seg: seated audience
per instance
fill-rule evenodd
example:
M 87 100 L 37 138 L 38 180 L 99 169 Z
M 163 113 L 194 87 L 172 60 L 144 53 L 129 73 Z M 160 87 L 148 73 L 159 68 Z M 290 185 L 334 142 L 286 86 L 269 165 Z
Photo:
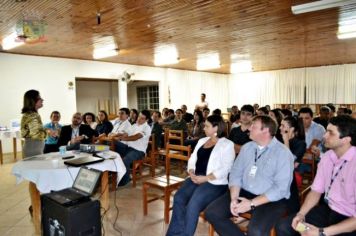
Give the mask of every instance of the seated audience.
M 286 218 L 282 218 L 276 226 L 277 236 L 286 236 L 299 235 L 298 231 L 304 236 L 314 235 L 323 236 L 335 235 L 344 236 L 356 236 L 356 171 L 356 120 L 344 115 L 331 118 L 327 127 L 327 131 L 324 136 L 325 142 L 325 146 L 330 149 L 323 156 L 318 166 L 317 173 L 310 190 L 299 212 Z M 305 230 L 300 226 L 305 226 Z
M 208 204 L 226 192 L 228 180 L 228 174 L 231 168 L 235 156 L 233 147 L 233 143 L 222 136 L 225 128 L 224 122 L 221 116 L 212 115 L 207 118 L 204 129 L 207 137 L 200 139 L 195 150 L 189 159 L 187 169 L 189 174 L 189 178 L 187 178 L 174 196 L 172 217 L 166 236 L 178 235 L 193 236 L 195 232 L 199 217 L 200 212 L 205 209 Z
M 239 113 L 238 107 L 235 105 L 234 104 L 231 108 L 231 111 L 229 116 L 229 120 L 231 124 L 235 122 L 236 118 L 236 117 Z
M 256 115 L 268 115 L 269 113 L 269 112 L 266 107 L 262 107 L 258 108 L 258 110 L 256 111 Z
M 289 149 L 288 149 L 274 137 L 277 129 L 277 124 L 271 117 L 263 115 L 254 117 L 250 129 L 250 137 L 253 141 L 245 144 L 241 149 L 239 154 L 234 163 L 229 176 L 229 191 L 210 204 L 205 211 L 205 217 L 213 226 L 219 235 L 226 236 L 241 236 L 245 235 L 231 219 L 232 216 L 236 217 L 238 221 L 240 213 L 250 212 L 252 215 L 249 223 L 247 235 L 252 236 L 264 236 L 269 235 L 270 230 L 285 212 L 287 207 L 287 200 L 290 196 L 290 186 L 292 181 L 293 169 L 293 156 Z
M 319 115 L 319 116 L 313 119 L 313 121 L 321 125 L 326 129 L 330 118 L 331 109 L 327 106 L 323 106 L 320 108 Z
M 210 113 L 210 109 L 208 108 L 204 108 L 203 111 L 203 116 L 204 122 L 206 120 Z
M 254 109 L 254 114 L 256 114 L 256 113 L 259 108 L 259 104 L 257 103 L 256 103 L 253 105 Z
M 310 108 L 306 107 L 304 107 L 299 110 L 298 117 L 303 119 L 303 123 L 305 132 L 306 140 L 307 150 L 309 153 L 316 152 L 316 149 L 320 149 L 321 147 L 319 146 L 321 143 L 325 130 L 323 126 L 313 121 L 312 120 L 313 116 L 313 112 Z
M 175 118 L 172 123 L 171 123 L 169 128 L 172 130 L 183 130 L 184 137 L 187 137 L 188 131 L 187 123 L 182 118 L 182 111 L 181 109 L 177 109 L 175 114 L 176 114 Z
M 132 109 L 130 110 L 129 121 L 131 125 L 132 125 L 136 123 L 138 116 L 138 111 L 136 109 Z
M 97 117 L 98 119 L 98 123 L 95 129 L 100 138 L 102 136 L 107 136 L 113 129 L 113 124 L 108 120 L 108 116 L 106 112 L 104 110 L 100 110 Z
M 345 107 L 339 107 L 337 111 L 337 116 L 342 115 L 347 115 L 348 113 L 348 109 Z
M 94 113 L 88 112 L 84 114 L 83 117 L 83 123 L 89 125 L 94 131 L 97 125 L 97 123 L 95 121 L 95 115 L 93 114 Z
M 161 119 L 163 123 L 163 120 L 167 118 L 168 116 L 168 110 L 170 109 L 166 108 L 163 108 L 162 111 L 161 116 L 163 117 Z
M 60 113 L 57 111 L 53 111 L 50 116 L 51 122 L 48 123 L 44 125 L 44 129 L 46 130 L 47 136 L 45 142 L 44 153 L 55 152 L 59 151 L 58 150 L 58 144 L 57 146 L 58 140 L 62 126 L 63 125 L 59 124 L 60 118 Z
M 181 107 L 181 108 L 183 115 L 183 119 L 187 122 L 185 123 L 190 123 L 194 118 L 194 116 L 190 113 L 187 112 L 187 106 L 183 104 Z
M 251 105 L 245 105 L 241 107 L 240 118 L 240 123 L 241 125 L 237 127 L 232 129 L 229 135 L 228 139 L 234 142 L 234 149 L 236 154 L 240 153 L 241 146 L 250 141 L 252 140 L 249 137 L 249 129 L 252 123 L 252 121 L 254 109 Z
M 287 109 L 281 109 L 281 111 L 284 117 L 292 117 L 293 115 L 291 111 Z
M 126 168 L 126 172 L 120 181 L 119 186 L 124 186 L 130 182 L 130 166 L 132 165 L 133 161 L 143 159 L 144 156 L 147 149 L 148 144 L 151 133 L 151 129 L 147 122 L 150 118 L 150 112 L 147 110 L 142 110 L 139 115 L 136 123 L 131 128 L 129 133 L 125 133 L 115 138 L 115 151 L 120 154 L 123 159 Z M 124 140 L 126 144 L 122 142 Z
M 218 109 L 213 110 L 212 115 L 216 115 L 221 116 L 222 114 L 221 110 L 217 108 Z
M 151 134 L 154 134 L 155 138 L 156 149 L 157 148 L 162 147 L 161 142 L 161 140 L 163 129 L 159 121 L 161 118 L 161 113 L 158 111 L 154 111 L 152 114 L 151 118 L 152 118 L 151 130 Z
M 282 118 L 283 120 L 283 115 L 279 109 L 274 109 L 269 111 L 268 115 L 277 122 L 278 128 L 276 134 L 276 136 L 274 137 L 278 138 L 276 139 L 282 142 L 283 140 L 282 141 L 282 136 L 279 128 L 281 124 Z
M 108 137 L 118 137 L 126 133 L 126 134 L 130 132 L 131 126 L 131 125 L 128 119 L 129 117 L 130 112 L 128 108 L 120 108 L 119 112 L 118 113 L 119 117 L 115 119 L 114 124 L 114 126 L 111 132 L 112 133 L 109 133 Z
M 163 121 L 163 124 L 169 125 L 170 124 L 175 120 L 175 113 L 173 109 L 168 109 L 167 116 Z
M 58 141 L 58 146 L 62 146 L 65 145 L 67 146 L 67 150 L 73 150 L 78 149 L 80 148 L 80 144 L 88 144 L 92 143 L 92 139 L 95 135 L 95 131 L 88 125 L 84 124 L 82 124 L 82 117 L 81 113 L 78 112 L 73 114 L 72 119 L 72 123 L 71 125 L 67 125 L 62 127 Z
M 286 147 L 290 149 L 294 157 L 294 171 L 298 167 L 301 162 L 306 150 L 305 136 L 303 122 L 302 118 L 290 117 L 285 117 L 281 122 L 280 130 L 282 137 L 282 142 Z M 291 188 L 291 195 L 288 201 L 288 214 L 294 213 L 298 211 L 300 207 L 299 200 L 299 192 L 297 184 L 296 177 L 297 173 L 295 171 L 293 177 Z
M 330 110 L 329 119 L 335 116 L 336 109 L 334 105 L 332 103 L 329 103 L 325 105 L 330 108 Z
M 241 114 L 240 110 L 239 113 L 234 116 L 234 120 L 235 119 L 233 123 L 231 125 L 231 130 L 234 128 L 238 127 L 239 125 L 240 127 L 240 112 Z
M 205 136 L 204 127 L 204 122 L 202 113 L 200 110 L 196 110 L 194 113 L 193 127 L 192 134 L 184 141 L 184 145 L 186 146 L 190 145 L 192 150 L 194 151 L 194 149 L 199 139 L 203 138 Z

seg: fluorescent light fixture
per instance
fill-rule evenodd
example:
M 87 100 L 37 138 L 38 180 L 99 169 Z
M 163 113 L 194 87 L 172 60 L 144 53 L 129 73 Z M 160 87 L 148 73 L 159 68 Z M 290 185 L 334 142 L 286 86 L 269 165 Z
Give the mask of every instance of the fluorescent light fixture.
M 155 66 L 166 65 L 175 64 L 179 63 L 179 58 L 176 46 L 174 45 L 176 44 L 167 44 L 165 45 L 160 45 L 155 48 L 154 60 L 154 64 Z
M 22 41 L 16 41 L 17 36 L 16 32 L 13 32 L 13 33 L 9 35 L 2 40 L 2 49 L 5 50 L 9 50 L 22 45 L 25 43 Z
M 340 7 L 356 3 L 356 0 L 321 0 L 313 2 L 298 5 L 292 6 L 291 9 L 294 15 L 295 14 L 299 14 L 321 10 L 328 9 L 336 7 Z
M 205 70 L 216 69 L 221 67 L 220 63 L 219 54 L 216 52 L 212 53 L 202 54 L 198 55 L 197 66 L 197 70 Z
M 107 36 L 103 37 L 96 37 L 92 40 L 94 40 L 94 46 L 93 57 L 94 59 L 98 59 L 110 57 L 118 55 L 119 50 L 117 47 L 117 45 L 113 36 Z
M 338 39 L 343 39 L 356 38 L 356 12 L 355 11 L 351 12 L 341 13 L 340 17 L 339 18 L 339 26 L 337 35 Z
M 251 72 L 252 70 L 252 64 L 250 60 L 242 60 L 234 63 L 231 63 L 230 68 L 230 73 L 236 73 Z

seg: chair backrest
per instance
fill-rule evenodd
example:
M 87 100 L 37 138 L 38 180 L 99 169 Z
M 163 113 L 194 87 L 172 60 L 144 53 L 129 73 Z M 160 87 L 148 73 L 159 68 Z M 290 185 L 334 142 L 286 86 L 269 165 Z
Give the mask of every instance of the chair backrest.
M 191 146 L 176 145 L 167 143 L 166 152 L 166 172 L 167 178 L 170 174 L 170 159 L 175 159 L 184 161 L 188 161 L 189 157 L 190 159 L 191 151 Z
M 179 140 L 177 141 L 173 141 L 176 142 L 173 144 L 177 144 L 177 142 L 178 142 L 178 145 L 183 145 L 184 139 L 184 134 L 183 130 L 172 130 L 168 129 L 168 135 L 167 140 L 168 138 L 167 142 L 170 143 L 170 141 L 175 140 Z
M 156 145 L 156 141 L 155 134 L 151 134 L 148 144 L 149 149 L 147 151 L 146 155 L 152 157 L 150 158 L 154 158 L 154 153 L 155 153 L 157 148 Z

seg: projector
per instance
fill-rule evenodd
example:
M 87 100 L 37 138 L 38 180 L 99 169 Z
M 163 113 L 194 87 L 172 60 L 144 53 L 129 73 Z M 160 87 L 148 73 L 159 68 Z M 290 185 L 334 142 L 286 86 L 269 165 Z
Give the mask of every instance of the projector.
M 107 145 L 90 144 L 80 144 L 80 150 L 81 152 L 92 153 L 100 152 L 105 151 L 109 151 L 110 149 L 111 148 Z

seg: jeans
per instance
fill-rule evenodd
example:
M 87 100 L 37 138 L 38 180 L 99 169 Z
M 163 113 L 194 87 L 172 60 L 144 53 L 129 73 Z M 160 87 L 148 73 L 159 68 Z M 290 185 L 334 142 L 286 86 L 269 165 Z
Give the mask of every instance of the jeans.
M 220 196 L 227 191 L 227 185 L 214 185 L 207 182 L 200 184 L 196 184 L 189 178 L 187 178 L 174 196 L 173 207 L 173 211 L 171 220 L 166 236 L 193 236 L 197 226 L 199 218 L 200 213 L 205 209 L 208 204 Z
M 336 224 L 348 218 L 348 217 L 340 214 L 330 209 L 329 206 L 324 203 L 321 203 L 310 210 L 308 214 L 306 214 L 305 219 L 306 222 L 311 224 L 317 227 L 326 227 L 331 225 Z M 276 230 L 277 236 L 289 236 L 300 235 L 291 227 L 292 221 L 296 214 L 292 214 L 286 218 L 282 218 L 276 225 Z M 349 233 L 338 234 L 338 236 L 356 236 L 356 231 Z
M 120 155 L 123 159 L 124 164 L 126 168 L 126 172 L 124 176 L 122 178 L 119 184 L 121 186 L 125 185 L 130 182 L 130 167 L 135 160 L 140 160 L 144 158 L 145 153 L 141 151 L 139 151 L 127 145 L 117 141 L 116 143 L 115 141 L 115 151 L 120 154 Z
M 234 215 L 231 214 L 230 207 L 231 200 L 229 190 L 224 195 L 217 199 L 209 205 L 205 211 L 206 220 L 213 225 L 217 233 L 221 236 L 242 236 L 246 235 L 229 219 Z M 256 207 L 255 210 L 251 211 L 251 221 L 250 219 L 247 235 L 250 236 L 264 236 L 268 235 L 271 229 L 279 219 L 286 211 L 286 201 L 287 200 L 283 199 L 275 202 L 270 202 Z M 247 199 L 251 199 L 251 193 L 248 192 L 241 189 L 239 197 L 246 197 Z

